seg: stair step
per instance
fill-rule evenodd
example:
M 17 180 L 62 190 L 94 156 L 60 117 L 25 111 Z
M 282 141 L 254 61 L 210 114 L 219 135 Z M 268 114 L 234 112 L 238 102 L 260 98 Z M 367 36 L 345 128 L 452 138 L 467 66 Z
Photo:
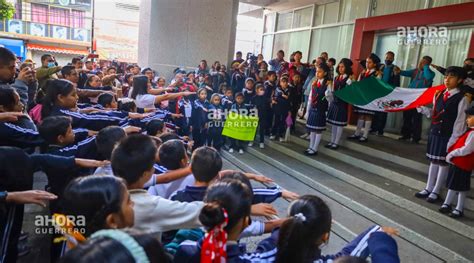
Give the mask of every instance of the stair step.
M 472 240 L 462 235 L 453 232 L 440 225 L 420 217 L 405 209 L 401 208 L 362 189 L 339 179 L 302 161 L 302 156 L 295 152 L 291 157 L 272 147 L 262 150 L 248 149 L 249 154 L 239 155 L 239 160 L 247 165 L 262 167 L 260 173 L 269 175 L 273 178 L 284 178 L 290 176 L 310 187 L 312 191 L 302 191 L 298 188 L 287 187 L 301 194 L 318 192 L 331 199 L 329 203 L 336 220 L 356 233 L 361 232 L 366 225 L 358 221 L 363 218 L 381 225 L 393 226 L 400 229 L 401 235 L 398 239 L 401 257 L 403 262 L 422 262 L 449 261 L 455 260 L 464 262 L 468 262 L 474 258 L 474 251 L 469 250 Z M 427 259 L 427 252 L 439 258 Z M 414 261 L 413 255 L 421 257 Z M 266 162 L 266 167 L 262 165 L 262 161 Z M 292 163 L 292 168 L 286 165 Z M 410 256 L 402 255 L 407 252 Z M 231 155 L 225 152 L 224 156 Z M 417 247 L 417 252 L 412 251 Z
M 345 147 L 340 147 L 337 151 L 325 148 L 324 146 L 327 142 L 322 141 L 319 148 L 319 152 L 343 162 L 349 164 L 398 183 L 416 190 L 424 189 L 426 184 L 427 171 L 422 172 L 409 168 L 403 166 L 399 164 L 374 157 L 366 155 L 365 153 L 359 153 Z M 469 191 L 465 203 L 465 209 L 474 211 L 474 195 L 473 191 Z M 290 143 L 298 145 L 306 148 L 309 142 L 296 136 L 291 136 Z M 445 195 L 447 191 L 444 186 L 440 194 Z

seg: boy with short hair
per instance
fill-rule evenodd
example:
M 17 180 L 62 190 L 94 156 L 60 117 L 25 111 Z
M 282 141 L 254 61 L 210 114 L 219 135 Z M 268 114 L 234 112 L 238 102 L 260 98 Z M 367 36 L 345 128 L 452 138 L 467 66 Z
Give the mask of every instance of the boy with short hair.
M 145 135 L 138 134 L 127 137 L 115 148 L 112 154 L 112 168 L 115 175 L 125 179 L 131 198 L 134 203 L 134 213 L 135 221 L 134 228 L 149 233 L 156 233 L 160 240 L 162 232 L 172 230 L 186 228 L 195 228 L 200 227 L 199 216 L 203 203 L 199 202 L 185 203 L 168 200 L 159 196 L 153 196 L 143 189 L 144 185 L 150 180 L 154 171 L 153 167 L 157 150 L 155 143 L 151 138 Z

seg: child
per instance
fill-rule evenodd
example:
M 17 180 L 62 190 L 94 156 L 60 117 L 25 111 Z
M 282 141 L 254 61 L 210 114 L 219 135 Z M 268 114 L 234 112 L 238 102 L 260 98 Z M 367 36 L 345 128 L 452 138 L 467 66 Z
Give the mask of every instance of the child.
M 368 142 L 368 137 L 369 131 L 372 124 L 372 118 L 375 112 L 356 107 L 353 111 L 359 115 L 357 124 L 357 128 L 354 134 L 348 137 L 348 139 L 353 140 L 359 140 L 359 142 Z M 376 55 L 373 52 L 366 60 L 365 64 L 366 68 L 359 76 L 358 81 L 374 76 L 381 76 L 381 72 L 378 69 L 380 62 L 380 58 Z M 364 132 L 361 131 L 364 126 Z
M 433 203 L 439 200 L 439 195 L 441 188 L 445 183 L 448 173 L 449 168 L 446 162 L 447 149 L 451 147 L 466 129 L 465 116 L 465 110 L 468 108 L 470 101 L 460 89 L 466 76 L 464 68 L 452 66 L 447 68 L 444 83 L 447 89 L 435 94 L 433 101 L 433 108 L 431 113 L 432 123 L 429 136 L 427 150 L 427 156 L 431 161 L 429 169 L 427 184 L 425 189 L 414 195 L 419 198 L 425 198 L 428 202 Z M 428 108 L 421 108 L 424 114 L 429 113 Z
M 332 125 L 331 136 L 331 141 L 324 147 L 335 150 L 339 148 L 339 144 L 343 131 L 343 127 L 347 125 L 347 110 L 348 104 L 342 100 L 337 97 L 333 95 L 335 91 L 341 90 L 352 83 L 351 79 L 352 71 L 352 60 L 343 57 L 338 65 L 337 70 L 338 76 L 334 80 L 334 85 L 331 91 L 331 96 L 332 100 L 330 104 L 327 118 L 327 122 Z
M 166 132 L 166 128 L 164 122 L 160 120 L 151 120 L 147 125 L 146 129 L 147 135 L 156 137 L 160 137 L 160 135 L 165 133 Z
M 267 98 L 265 95 L 265 89 L 263 85 L 259 83 L 259 84 L 256 85 L 256 96 L 254 96 L 251 103 L 257 109 L 259 121 L 258 125 L 259 135 L 259 146 L 262 150 L 264 147 L 264 140 L 265 132 L 267 128 L 267 115 L 270 108 Z M 254 144 L 250 141 L 249 145 L 250 147 Z
M 376 226 L 371 227 L 358 236 L 339 252 L 332 255 L 321 255 L 321 246 L 326 245 L 329 241 L 332 222 L 332 217 L 330 209 L 325 202 L 318 197 L 310 195 L 304 195 L 289 205 L 289 218 L 282 226 L 279 231 L 277 246 L 275 262 L 279 263 L 286 262 L 331 262 L 335 259 L 346 255 L 350 255 L 365 258 L 369 255 L 368 241 L 380 235 L 385 236 L 388 234 L 393 235 L 398 235 L 398 231 L 392 228 Z M 388 242 L 385 244 L 378 244 L 383 246 L 388 250 L 397 250 L 396 243 L 392 242 Z M 270 257 L 275 255 L 268 255 L 274 253 L 274 249 L 265 256 Z M 278 231 L 275 231 L 270 239 L 275 237 Z
M 244 103 L 246 104 L 250 104 L 252 99 L 255 95 L 255 89 L 254 91 L 255 85 L 255 80 L 252 78 L 247 78 L 245 82 L 245 87 L 242 91 L 242 92 L 244 96 Z
M 244 114 L 247 113 L 247 108 L 244 103 L 244 96 L 241 92 L 237 92 L 235 96 L 235 102 L 232 106 L 231 108 L 231 112 L 240 114 Z M 238 151 L 240 155 L 244 153 L 243 148 L 244 142 L 240 140 L 235 139 L 231 139 L 231 147 L 229 150 L 230 154 L 234 152 L 234 149 Z
M 290 98 L 289 82 L 288 77 L 282 76 L 280 80 L 280 85 L 276 89 L 273 95 L 272 100 L 272 106 L 274 113 L 274 123 L 272 131 L 272 135 L 270 137 L 271 141 L 277 139 L 278 137 L 280 142 L 284 142 L 285 122 L 287 116 L 291 116 L 290 105 L 289 96 Z
M 316 81 L 312 84 L 312 88 L 310 94 L 308 104 L 308 115 L 307 122 L 306 126 L 310 133 L 310 143 L 308 148 L 305 152 L 305 154 L 310 156 L 317 155 L 320 142 L 321 141 L 322 133 L 326 128 L 326 113 L 328 106 L 328 102 L 325 96 L 328 88 L 332 87 L 331 86 L 331 81 L 327 80 L 329 68 L 326 64 L 321 64 L 317 66 L 316 77 Z
M 143 189 L 144 186 L 152 177 L 157 150 L 154 141 L 149 137 L 145 135 L 131 135 L 124 139 L 114 150 L 111 157 L 113 171 L 115 175 L 126 180 L 131 199 L 134 203 L 134 210 L 135 228 L 149 233 L 155 233 L 161 240 L 161 232 L 166 231 L 184 228 L 193 228 L 200 227 L 199 214 L 203 204 L 199 202 L 185 203 L 167 200 L 158 196 L 153 196 Z
M 236 94 L 238 92 L 242 92 L 245 86 L 245 76 L 244 71 L 245 73 L 245 68 L 243 62 L 242 64 L 238 63 L 234 63 L 232 66 L 232 67 L 234 70 L 231 81 L 231 86 L 234 94 Z
M 209 107 L 210 105 L 207 99 L 207 90 L 204 88 L 200 88 L 197 93 L 198 97 L 199 98 L 194 101 L 193 105 L 191 121 L 192 130 L 192 134 L 194 142 L 193 150 L 199 147 L 204 145 L 206 141 L 208 114 Z
M 134 205 L 129 196 L 124 180 L 113 176 L 95 175 L 84 177 L 79 177 L 74 180 L 65 188 L 64 195 L 62 202 L 65 215 L 82 216 L 85 218 L 85 237 L 88 237 L 95 232 L 102 229 L 113 229 L 131 227 L 134 225 Z
M 168 255 L 166 255 L 159 241 L 153 235 L 140 233 L 139 231 L 111 229 L 109 230 L 102 230 L 94 233 L 90 239 L 71 250 L 65 256 L 61 258 L 60 262 L 65 263 L 82 263 L 102 261 L 107 262 L 111 261 L 118 262 L 155 262 L 166 263 L 171 262 Z M 129 244 L 134 244 L 133 249 Z
M 117 102 L 114 95 L 108 93 L 104 93 L 98 96 L 97 103 L 107 110 L 117 110 L 118 107 Z
M 266 128 L 265 135 L 270 135 L 271 130 L 273 123 L 273 117 L 274 115 L 273 110 L 271 106 L 272 98 L 276 88 L 277 79 L 277 75 L 275 71 L 269 71 L 267 75 L 269 77 L 268 78 L 264 83 L 265 92 L 265 96 L 267 100 L 267 109 L 268 107 L 266 122 Z
M 175 122 L 180 129 L 178 131 L 179 135 L 182 136 L 189 136 L 190 124 L 191 119 L 192 115 L 193 103 L 190 98 L 192 96 L 184 96 L 180 98 L 178 102 L 179 112 L 182 116 L 175 119 Z
M 230 110 L 232 106 L 233 102 L 234 103 L 233 99 L 233 95 L 232 88 L 228 87 L 227 86 L 223 93 L 224 94 L 221 100 L 224 110 Z
M 226 262 L 235 262 L 246 251 L 237 242 L 241 233 L 251 223 L 250 212 L 252 200 L 252 193 L 250 188 L 243 183 L 233 179 L 226 179 L 226 180 L 218 182 L 209 187 L 206 194 L 205 201 L 206 203 L 200 213 L 199 219 L 205 227 L 208 233 L 200 243 L 194 242 L 185 242 L 180 245 L 174 259 L 174 262 Z
M 208 130 L 207 145 L 213 147 L 219 152 L 223 143 L 222 133 L 223 127 L 223 121 L 224 113 L 221 104 L 221 98 L 219 94 L 215 93 L 211 96 L 211 103 L 209 107 L 209 115 Z
M 295 74 L 290 85 L 290 98 L 289 98 L 291 106 L 291 115 L 293 126 L 292 124 L 291 130 L 294 131 L 296 126 L 295 127 L 296 121 L 297 113 L 301 105 L 303 96 L 303 87 L 302 76 L 299 74 Z
M 446 157 L 446 161 L 450 163 L 447 181 L 448 192 L 445 201 L 439 210 L 441 213 L 449 213 L 449 216 L 456 218 L 462 217 L 465 198 L 467 193 L 470 189 L 470 180 L 471 174 L 474 169 L 474 106 L 465 111 L 467 118 L 466 122 L 468 127 L 468 131 L 461 135 L 457 140 L 448 150 L 449 153 Z M 451 206 L 452 201 L 456 194 L 458 195 L 458 200 L 456 208 L 453 210 Z
M 170 140 L 165 142 L 160 146 L 158 151 L 160 164 L 169 171 L 172 171 L 184 168 L 188 165 L 188 158 L 184 144 L 181 140 Z M 195 181 L 193 177 L 189 174 L 188 176 L 181 178 L 165 184 L 160 184 L 152 186 L 148 189 L 148 193 L 155 196 L 157 195 L 167 199 L 176 191 L 184 188 L 188 185 L 193 185 Z

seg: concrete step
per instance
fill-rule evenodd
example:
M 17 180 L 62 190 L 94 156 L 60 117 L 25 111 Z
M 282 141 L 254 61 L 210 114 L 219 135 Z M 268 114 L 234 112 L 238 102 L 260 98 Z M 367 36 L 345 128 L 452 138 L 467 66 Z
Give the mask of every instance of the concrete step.
M 316 157 L 309 157 L 302 154 L 306 147 L 302 147 L 298 145 L 284 143 L 282 144 L 272 142 L 268 142 L 270 148 L 331 175 L 341 180 L 373 194 L 391 203 L 436 223 L 457 233 L 472 239 L 474 238 L 474 213 L 468 210 L 465 211 L 466 218 L 454 219 L 449 217 L 438 212 L 439 204 L 430 204 L 412 196 L 417 190 L 400 184 L 396 182 L 377 175 L 330 157 L 320 154 Z
M 322 197 L 330 205 L 334 219 L 351 232 L 358 233 L 371 224 L 377 224 L 391 226 L 398 228 L 401 234 L 397 241 L 402 262 L 431 262 L 448 261 L 469 262 L 474 259 L 474 252 L 469 249 L 472 245 L 472 240 L 451 231 L 439 225 L 424 219 L 412 213 L 351 184 L 345 182 L 321 170 L 316 169 L 312 166 L 302 162 L 298 153 L 294 153 L 291 158 L 271 147 L 263 150 L 248 149 L 249 154 L 239 155 L 238 159 L 234 157 L 234 162 L 240 162 L 243 167 L 260 167 L 255 172 L 267 175 L 274 179 L 278 183 L 283 182 L 291 182 L 281 187 L 303 194 L 315 194 Z M 230 154 L 224 153 L 225 159 Z M 296 179 L 290 181 L 289 178 Z
M 411 189 L 420 190 L 425 188 L 427 175 L 427 171 L 421 172 L 410 167 L 406 167 L 404 161 L 396 162 L 391 161 L 354 150 L 345 146 L 341 146 L 337 151 L 325 148 L 324 146 L 330 141 L 325 139 L 320 143 L 319 152 L 343 162 L 354 166 L 369 172 L 398 183 Z M 465 208 L 474 212 L 474 191 L 469 191 L 465 204 Z M 291 136 L 290 143 L 304 147 L 308 147 L 308 140 L 302 139 L 297 136 Z M 445 196 L 447 189 L 443 187 L 441 195 Z M 361 144 L 353 143 L 359 146 Z

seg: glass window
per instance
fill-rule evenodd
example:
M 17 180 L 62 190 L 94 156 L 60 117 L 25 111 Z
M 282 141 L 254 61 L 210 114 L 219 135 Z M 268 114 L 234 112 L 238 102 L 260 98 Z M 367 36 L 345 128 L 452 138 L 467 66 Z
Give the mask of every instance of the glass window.
M 312 38 L 311 41 L 310 60 L 314 59 L 319 56 L 321 52 L 328 52 L 329 57 L 334 57 L 338 61 L 345 57 L 349 57 L 352 44 L 352 38 L 354 25 L 346 25 L 342 26 L 338 26 L 313 30 Z
M 467 56 L 472 33 L 472 28 L 465 28 L 463 29 L 448 29 L 448 40 L 446 45 L 423 45 L 421 49 L 420 57 L 426 55 L 430 55 L 433 59 L 433 64 L 438 65 L 445 67 L 450 66 L 462 66 L 464 60 Z M 437 85 L 441 84 L 443 80 L 443 76 L 439 72 L 435 71 L 436 75 L 432 85 Z
M 273 32 L 274 32 L 275 22 L 275 18 L 276 14 L 274 13 L 273 13 L 265 16 L 265 20 L 264 33 Z
M 326 24 L 334 23 L 338 22 L 339 6 L 339 2 L 334 2 L 332 3 L 326 4 L 325 7 L 323 23 Z
M 292 53 L 299 50 L 303 53 L 303 62 L 308 55 L 308 46 L 310 38 L 310 30 L 305 30 L 307 31 L 303 31 L 288 33 L 276 34 L 275 37 L 273 49 L 273 57 L 275 57 L 277 52 L 281 50 L 285 51 L 285 54 L 288 54 L 287 57 Z
M 312 11 L 313 7 L 309 7 L 307 8 L 296 10 L 294 11 L 293 20 L 293 26 L 291 27 L 295 28 L 306 27 L 311 26 L 311 21 Z
M 293 12 L 290 12 L 286 13 L 278 13 L 277 20 L 277 31 L 285 30 L 287 29 L 291 29 Z
M 323 19 L 324 5 L 316 5 L 315 8 L 313 26 L 317 26 L 323 24 Z
M 471 2 L 473 0 L 435 0 L 431 2 L 432 7 L 437 7 L 449 5 L 456 4 Z
M 341 3 L 340 22 L 348 22 L 353 21 L 358 18 L 362 18 L 367 16 L 367 12 L 369 7 L 369 0 L 342 0 Z
M 390 0 L 377 0 L 375 5 L 374 12 L 373 16 L 378 16 L 383 15 L 403 12 L 416 10 L 421 9 L 423 9 L 425 5 L 425 0 L 400 0 L 396 1 Z
M 267 61 L 269 61 L 272 57 L 272 52 L 274 35 L 267 35 L 263 37 L 262 50 L 262 54 Z

